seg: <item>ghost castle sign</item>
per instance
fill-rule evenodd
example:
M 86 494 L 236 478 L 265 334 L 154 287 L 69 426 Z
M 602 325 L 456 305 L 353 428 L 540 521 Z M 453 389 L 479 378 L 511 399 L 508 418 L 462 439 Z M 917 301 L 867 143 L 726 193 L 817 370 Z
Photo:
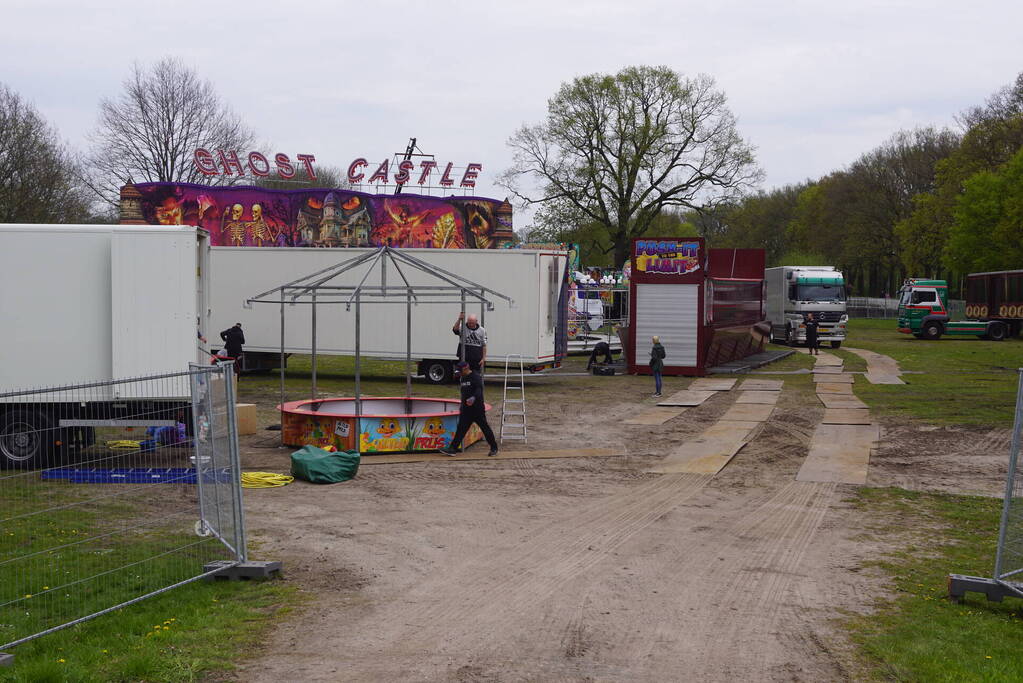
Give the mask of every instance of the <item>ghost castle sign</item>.
M 267 247 L 318 247 L 323 248 L 389 246 L 408 248 L 488 249 L 508 246 L 514 238 L 512 221 L 513 209 L 509 201 L 470 196 L 427 196 L 409 193 L 389 195 L 328 188 L 280 190 L 238 185 L 215 186 L 181 183 L 141 183 L 123 186 L 121 190 L 120 215 L 122 224 L 194 225 L 208 230 L 212 246 Z
M 439 163 L 429 158 L 416 162 L 404 158 L 394 162 L 386 158 L 377 164 L 361 157 L 352 161 L 347 167 L 347 181 L 353 185 L 369 184 L 403 186 L 409 183 L 427 187 L 435 184 L 445 188 L 475 188 L 477 178 L 483 167 L 480 163 L 473 162 L 457 167 L 454 162 Z M 272 156 L 273 162 L 261 152 L 250 152 L 241 156 L 235 151 L 216 150 L 212 151 L 201 148 L 194 151 L 194 165 L 199 172 L 207 176 L 243 176 L 248 174 L 257 177 L 276 176 L 283 179 L 294 178 L 299 168 L 304 169 L 306 178 L 316 181 L 315 156 L 311 154 L 296 154 L 293 161 L 289 154 L 277 153 Z

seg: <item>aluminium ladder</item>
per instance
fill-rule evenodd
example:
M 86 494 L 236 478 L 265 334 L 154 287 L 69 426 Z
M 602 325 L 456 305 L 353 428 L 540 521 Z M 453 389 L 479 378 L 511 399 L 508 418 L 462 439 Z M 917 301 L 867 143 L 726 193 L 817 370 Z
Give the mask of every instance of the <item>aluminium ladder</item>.
M 526 405 L 524 385 L 524 370 L 521 354 L 510 354 L 506 357 L 504 377 L 504 388 L 500 437 L 501 443 L 506 439 L 527 441 Z M 510 361 L 513 357 L 518 359 L 518 367 L 517 384 L 509 384 L 509 377 Z M 511 391 L 511 398 L 508 396 Z

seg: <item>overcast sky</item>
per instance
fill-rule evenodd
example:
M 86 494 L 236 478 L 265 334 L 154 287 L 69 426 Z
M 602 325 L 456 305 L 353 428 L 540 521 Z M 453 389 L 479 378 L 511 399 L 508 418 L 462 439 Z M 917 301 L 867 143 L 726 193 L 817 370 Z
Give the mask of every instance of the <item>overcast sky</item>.
M 686 75 L 707 74 L 717 80 L 766 174 L 765 188 L 817 177 L 846 165 L 902 128 L 953 124 L 954 115 L 1012 81 L 1023 68 L 1023 2 L 912 0 L 658 2 L 653 0 L 579 1 L 560 0 L 377 2 L 147 2 L 4 0 L 0 8 L 0 81 L 31 100 L 71 144 L 82 150 L 95 123 L 99 98 L 117 96 L 133 62 L 149 63 L 171 54 L 209 80 L 273 151 L 314 154 L 318 164 L 345 166 L 357 156 L 380 161 L 403 149 L 412 135 L 440 161 L 483 163 L 477 194 L 503 197 L 492 181 L 511 162 L 506 140 L 518 126 L 543 119 L 547 100 L 563 82 L 587 73 L 612 73 L 631 65 L 666 65 Z

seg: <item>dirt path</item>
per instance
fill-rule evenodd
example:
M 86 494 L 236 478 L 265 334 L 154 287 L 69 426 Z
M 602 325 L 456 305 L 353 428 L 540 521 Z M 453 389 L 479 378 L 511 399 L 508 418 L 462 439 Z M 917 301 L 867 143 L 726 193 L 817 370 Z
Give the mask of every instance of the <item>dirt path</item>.
M 555 419 L 531 420 L 530 449 L 593 445 L 623 449 L 627 457 L 513 460 L 510 452 L 495 460 L 363 466 L 356 480 L 330 488 L 299 484 L 247 494 L 246 504 L 258 556 L 283 559 L 287 575 L 313 597 L 299 612 L 279 625 L 260 655 L 240 668 L 238 681 L 414 680 L 418 681 L 663 680 L 841 680 L 856 676 L 846 640 L 832 622 L 840 610 L 865 610 L 864 595 L 877 593 L 876 577 L 860 565 L 882 547 L 865 532 L 875 520 L 849 506 L 850 486 L 793 481 L 823 408 L 807 393 L 785 390 L 771 419 L 718 475 L 644 473 L 677 443 L 714 422 L 733 401 L 720 394 L 660 426 L 623 425 L 624 418 L 640 411 L 649 390 L 642 378 L 620 378 L 586 389 L 575 402 L 556 392 L 530 397 L 530 411 Z M 279 469 L 284 456 L 254 447 L 245 450 L 246 469 Z

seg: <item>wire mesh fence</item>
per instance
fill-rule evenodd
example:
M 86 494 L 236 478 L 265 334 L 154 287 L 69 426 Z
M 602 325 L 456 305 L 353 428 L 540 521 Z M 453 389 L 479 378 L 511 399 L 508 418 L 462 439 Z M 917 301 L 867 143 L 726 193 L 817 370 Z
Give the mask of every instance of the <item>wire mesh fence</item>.
M 854 318 L 898 319 L 899 298 L 887 297 L 849 297 L 846 303 L 848 316 Z M 948 305 L 948 311 L 951 319 L 956 320 L 965 318 L 965 300 L 949 300 Z
M 244 561 L 245 536 L 242 515 L 232 366 L 194 367 L 182 373 L 0 394 L 0 565 L 0 651 L 213 573 L 209 565 L 227 566 Z
M 1023 371 L 1017 371 L 1019 376 L 1017 394 L 1014 426 L 1011 440 L 1008 471 L 995 564 L 994 579 L 1001 582 L 1008 582 L 1015 591 L 1023 595 L 1023 548 L 1023 473 L 1019 459 L 1021 444 L 1021 429 L 1023 429 Z

